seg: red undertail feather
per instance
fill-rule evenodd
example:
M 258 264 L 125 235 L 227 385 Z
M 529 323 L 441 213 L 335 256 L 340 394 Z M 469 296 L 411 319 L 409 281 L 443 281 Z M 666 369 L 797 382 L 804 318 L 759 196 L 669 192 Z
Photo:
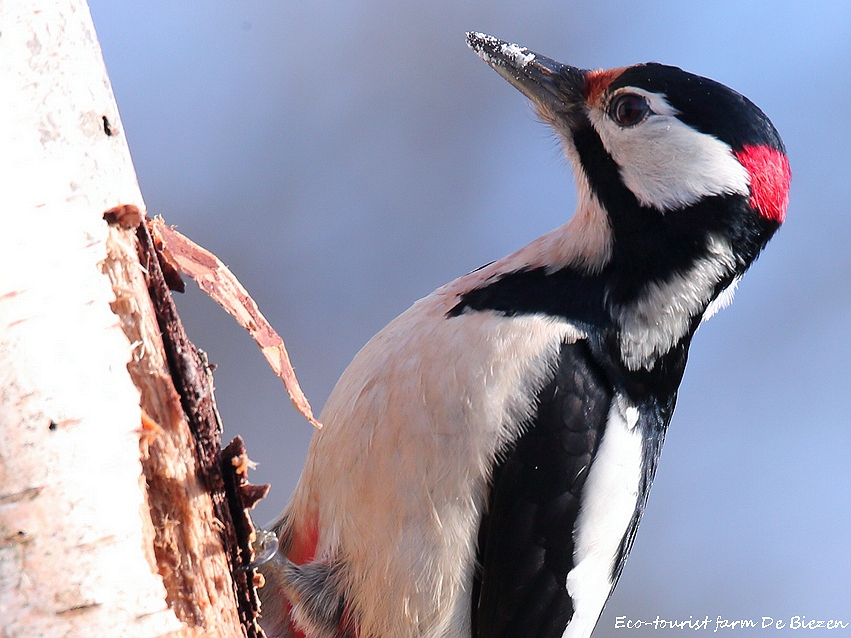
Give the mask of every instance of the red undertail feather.
M 315 515 L 312 520 L 308 521 L 305 525 L 300 527 L 294 531 L 291 547 L 287 553 L 287 557 L 296 565 L 303 565 L 314 560 L 317 546 L 319 533 L 317 517 Z
M 292 544 L 287 555 L 288 559 L 297 565 L 303 565 L 312 561 L 315 557 L 318 540 L 318 524 L 317 517 L 315 516 L 303 527 L 294 531 L 293 535 Z M 303 632 L 293 626 L 293 638 L 309 638 Z M 283 597 L 283 591 L 279 594 Z

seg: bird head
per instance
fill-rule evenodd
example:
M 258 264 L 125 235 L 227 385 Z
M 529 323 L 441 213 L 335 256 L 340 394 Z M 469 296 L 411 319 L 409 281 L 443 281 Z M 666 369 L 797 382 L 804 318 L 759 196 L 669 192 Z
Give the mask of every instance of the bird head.
M 746 97 L 720 83 L 664 64 L 648 63 L 606 70 L 588 71 L 564 64 L 524 48 L 481 33 L 468 33 L 467 43 L 480 57 L 531 100 L 540 118 L 554 129 L 573 168 L 579 202 L 573 220 L 546 240 L 547 254 L 520 250 L 524 263 L 510 262 L 515 272 L 543 265 L 549 274 L 564 268 L 595 279 L 604 289 L 602 314 L 618 328 L 621 357 L 628 369 L 652 367 L 657 358 L 691 335 L 698 324 L 731 298 L 735 285 L 786 217 L 791 173 L 783 142 L 767 116 Z M 512 282 L 507 270 L 497 276 Z M 465 300 L 482 294 L 475 290 Z
M 551 125 L 563 142 L 578 179 L 586 180 L 592 192 L 605 207 L 614 226 L 624 220 L 627 229 L 637 221 L 618 219 L 630 213 L 634 205 L 661 214 L 685 209 L 713 196 L 744 196 L 755 212 L 776 226 L 784 221 L 791 175 L 783 141 L 766 115 L 743 95 L 717 82 L 668 65 L 649 63 L 606 70 L 588 71 L 564 64 L 524 48 L 481 33 L 468 33 L 467 43 L 492 67 L 533 102 L 541 119 Z

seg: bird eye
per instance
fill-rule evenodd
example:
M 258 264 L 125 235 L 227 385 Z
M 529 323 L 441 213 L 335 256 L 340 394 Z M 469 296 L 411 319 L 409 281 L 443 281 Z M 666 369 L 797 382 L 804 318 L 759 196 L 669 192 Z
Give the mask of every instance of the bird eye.
M 642 96 L 629 93 L 623 93 L 614 98 L 610 106 L 610 115 L 615 122 L 624 127 L 633 126 L 643 120 L 646 115 L 650 110 L 648 103 Z

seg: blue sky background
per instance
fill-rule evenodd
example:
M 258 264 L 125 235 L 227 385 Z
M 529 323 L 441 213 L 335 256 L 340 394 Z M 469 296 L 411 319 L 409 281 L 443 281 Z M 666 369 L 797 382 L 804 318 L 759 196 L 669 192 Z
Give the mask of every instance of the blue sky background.
M 385 0 L 190 2 L 91 0 L 91 7 L 147 206 L 229 264 L 285 339 L 303 387 L 318 412 L 345 365 L 370 336 L 418 298 L 459 275 L 507 253 L 569 219 L 575 204 L 572 178 L 549 129 L 536 121 L 524 98 L 465 47 L 464 31 L 481 30 L 586 69 L 654 60 L 674 64 L 732 86 L 761 105 L 785 138 L 794 173 L 788 221 L 742 283 L 735 303 L 699 330 L 652 494 L 633 553 L 595 636 L 675 635 L 678 631 L 614 630 L 615 617 L 686 619 L 837 618 L 851 622 L 851 400 L 848 327 L 851 308 L 851 209 L 851 2 L 699 2 L 393 2 Z M 284 506 L 299 474 L 312 428 L 296 414 L 254 344 L 225 313 L 193 287 L 177 301 L 191 338 L 216 362 L 217 397 L 228 437 L 241 433 L 258 468 L 252 480 L 273 483 L 272 495 L 258 507 L 257 520 L 268 521 Z

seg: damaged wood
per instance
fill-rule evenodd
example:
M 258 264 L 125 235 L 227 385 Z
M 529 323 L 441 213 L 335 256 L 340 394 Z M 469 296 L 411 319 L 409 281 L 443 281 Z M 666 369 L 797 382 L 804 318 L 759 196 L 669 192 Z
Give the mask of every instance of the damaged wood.
M 231 509 L 237 541 L 243 565 L 249 565 L 255 558 L 253 550 L 256 538 L 254 525 L 247 512 L 267 495 L 271 486 L 267 484 L 261 485 L 253 485 L 248 482 L 248 470 L 254 466 L 249 460 L 242 437 L 236 436 L 221 453 L 221 464 L 226 492 Z M 244 606 L 246 616 L 254 619 L 258 617 L 260 604 L 256 589 L 263 586 L 262 575 L 255 570 L 242 569 L 241 573 L 245 580 L 240 586 L 244 585 L 245 589 L 237 595 L 241 613 Z
M 128 368 L 141 396 L 140 442 L 150 516 L 146 526 L 153 550 L 148 560 L 160 574 L 166 587 L 168 604 L 186 626 L 178 635 L 259 638 L 264 635 L 257 622 L 259 608 L 252 572 L 244 569 L 252 560 L 250 543 L 253 532 L 244 508 L 256 494 L 247 484 L 247 479 L 231 463 L 232 456 L 223 464 L 221 446 L 222 427 L 214 399 L 212 376 L 204 353 L 196 349 L 185 333 L 169 291 L 159 257 L 145 223 L 132 224 L 143 217 L 126 206 L 108 210 L 109 228 L 108 257 L 103 268 L 110 276 L 117 299 L 112 305 L 134 350 Z

